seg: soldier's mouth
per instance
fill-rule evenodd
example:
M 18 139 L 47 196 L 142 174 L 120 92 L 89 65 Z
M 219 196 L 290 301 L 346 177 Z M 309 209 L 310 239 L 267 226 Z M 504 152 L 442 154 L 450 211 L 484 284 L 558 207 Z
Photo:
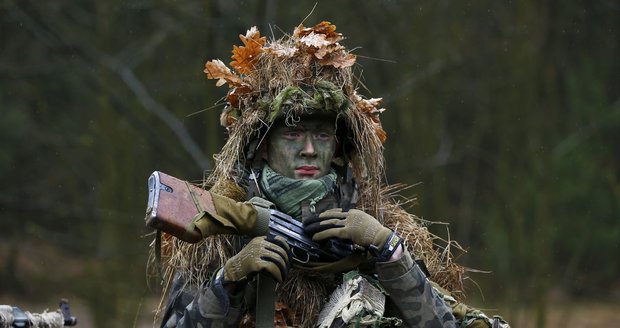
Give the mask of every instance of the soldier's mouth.
M 319 171 L 318 167 L 314 166 L 300 166 L 295 169 L 295 173 L 302 176 L 311 177 L 319 173 Z

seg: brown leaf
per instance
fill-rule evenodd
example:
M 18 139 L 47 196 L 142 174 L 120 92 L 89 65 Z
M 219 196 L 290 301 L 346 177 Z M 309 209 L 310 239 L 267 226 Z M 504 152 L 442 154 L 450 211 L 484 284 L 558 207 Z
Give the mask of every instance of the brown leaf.
M 383 113 L 385 110 L 385 108 L 375 108 L 369 113 L 372 115 L 373 121 L 378 122 L 379 122 L 379 114 Z
M 331 54 L 325 57 L 319 61 L 320 64 L 325 66 L 330 65 L 334 66 L 336 68 L 343 68 L 352 66 L 356 60 L 356 56 L 352 54 L 343 51 Z
M 277 57 L 282 58 L 291 58 L 297 53 L 298 49 L 298 48 L 294 47 L 290 47 L 279 43 L 276 43 L 264 48 L 263 48 L 266 53 L 273 54 Z
M 252 91 L 252 90 L 248 85 L 244 85 L 242 86 L 238 86 L 229 91 L 227 98 L 228 103 L 233 107 L 237 107 L 237 106 L 239 102 L 239 96 L 246 94 Z
M 294 32 L 293 37 L 299 39 L 303 38 L 303 37 L 312 33 L 324 35 L 324 39 L 332 43 L 342 40 L 342 34 L 336 32 L 336 26 L 327 21 L 324 21 L 312 27 L 306 28 L 301 25 L 297 26 Z
M 370 113 L 377 108 L 381 104 L 383 99 L 382 98 L 378 98 L 364 99 L 356 93 L 355 93 L 353 97 L 357 107 L 363 112 L 366 113 Z
M 337 43 L 336 43 L 323 47 L 322 47 L 316 51 L 314 55 L 318 59 L 322 59 L 328 55 L 341 51 L 344 51 L 345 49 L 343 46 Z
M 312 47 L 319 48 L 327 46 L 333 43 L 330 43 L 332 42 L 326 40 L 325 36 L 321 34 L 317 34 L 313 32 L 309 33 L 311 34 L 306 35 L 299 39 L 299 41 L 307 46 Z
M 367 100 L 366 100 L 371 106 L 376 108 L 380 106 L 383 101 L 383 98 L 371 98 Z
M 379 114 L 386 110 L 383 108 L 379 108 L 382 102 L 382 98 L 378 98 L 364 99 L 356 93 L 354 93 L 353 97 L 355 104 L 361 112 L 365 113 L 371 120 L 373 124 L 375 133 L 383 145 L 387 138 L 387 133 L 383 129 L 380 122 L 379 118 Z
M 305 35 L 310 33 L 310 29 L 308 28 L 306 28 L 301 24 L 294 29 L 293 36 L 293 38 L 298 39 L 304 36 Z
M 261 37 L 259 32 L 256 27 L 253 27 L 245 33 L 247 35 L 239 35 L 240 38 L 244 45 L 245 46 L 233 46 L 232 54 L 231 58 L 234 60 L 229 64 L 241 74 L 249 74 L 254 68 L 254 64 L 263 50 L 262 48 L 266 41 L 266 37 Z
M 211 60 L 206 63 L 204 71 L 209 79 L 218 79 L 215 86 L 221 86 L 227 82 L 230 86 L 240 86 L 244 84 L 241 79 L 236 75 L 220 60 Z
M 266 37 L 261 37 L 259 32 L 256 26 L 253 26 L 253 27 L 246 31 L 246 35 L 239 35 L 240 39 L 246 47 L 247 46 L 258 45 L 261 47 L 265 44 L 266 40 Z

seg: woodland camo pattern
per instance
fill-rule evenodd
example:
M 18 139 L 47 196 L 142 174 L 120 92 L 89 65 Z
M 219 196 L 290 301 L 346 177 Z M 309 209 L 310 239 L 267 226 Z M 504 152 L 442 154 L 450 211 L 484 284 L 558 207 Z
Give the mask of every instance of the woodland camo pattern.
M 405 327 L 423 327 L 427 328 L 456 327 L 456 320 L 449 305 L 445 303 L 442 296 L 438 294 L 417 264 L 412 259 L 409 252 L 405 252 L 399 261 L 378 263 L 376 268 L 381 285 L 389 295 L 386 310 L 386 316 L 394 316 L 402 319 Z
M 452 309 L 444 300 L 442 296 L 433 287 L 422 271 L 415 263 L 408 252 L 405 252 L 401 259 L 393 262 L 377 263 L 376 269 L 380 283 L 388 295 L 388 301 L 386 305 L 386 316 L 399 318 L 403 320 L 403 327 L 457 327 L 456 320 L 452 313 Z M 231 305 L 226 315 L 210 285 L 198 290 L 186 287 L 178 277 L 171 293 L 170 302 L 163 319 L 162 327 L 169 328 L 175 327 L 186 328 L 198 327 L 203 328 L 238 327 L 243 313 L 243 305 L 241 301 L 231 299 Z

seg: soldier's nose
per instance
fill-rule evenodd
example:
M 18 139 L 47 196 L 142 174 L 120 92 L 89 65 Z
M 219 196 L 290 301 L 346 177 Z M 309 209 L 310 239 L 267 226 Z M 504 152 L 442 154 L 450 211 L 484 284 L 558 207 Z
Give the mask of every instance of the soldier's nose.
M 305 140 L 304 148 L 302 149 L 301 154 L 303 156 L 310 156 L 308 157 L 316 156 L 316 153 L 313 144 L 311 136 L 307 136 Z

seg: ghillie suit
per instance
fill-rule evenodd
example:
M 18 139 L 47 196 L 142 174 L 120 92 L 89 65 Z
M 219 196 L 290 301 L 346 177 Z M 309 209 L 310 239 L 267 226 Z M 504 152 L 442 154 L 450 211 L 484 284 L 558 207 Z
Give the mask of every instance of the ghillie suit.
M 256 164 L 258 146 L 276 117 L 281 117 L 283 107 L 288 108 L 284 119 L 295 121 L 309 109 L 332 110 L 348 130 L 342 151 L 337 156 L 335 165 L 350 168 L 357 183 L 360 198 L 356 207 L 371 215 L 404 238 L 407 249 L 426 264 L 432 281 L 458 298 L 463 298 L 463 275 L 466 269 L 454 263 L 450 248 L 459 245 L 441 240 L 429 232 L 422 220 L 404 210 L 395 195 L 399 190 L 398 186 L 383 186 L 384 168 L 383 144 L 387 138 L 379 119 L 381 98 L 366 99 L 357 92 L 359 78 L 353 71 L 356 57 L 338 42 L 344 38 L 329 21 L 310 28 L 299 25 L 293 33 L 278 40 L 267 41 L 254 26 L 240 37 L 243 46 L 234 46 L 230 70 L 220 59 L 206 62 L 205 72 L 210 79 L 217 79 L 217 86 L 228 85 L 229 90 L 225 100 L 226 106 L 221 115 L 221 124 L 228 129 L 229 138 L 219 154 L 215 155 L 215 169 L 206 177 L 204 186 L 213 192 L 240 201 L 247 200 L 248 171 Z M 209 274 L 236 253 L 237 236 L 218 235 L 208 237 L 196 244 L 189 244 L 165 235 L 162 247 L 164 294 L 168 290 L 175 275 L 180 275 L 189 283 L 200 285 L 209 279 Z M 326 286 L 319 274 L 291 268 L 288 279 L 278 287 L 277 297 L 281 305 L 294 315 L 304 328 L 313 326 L 326 299 L 335 286 Z

